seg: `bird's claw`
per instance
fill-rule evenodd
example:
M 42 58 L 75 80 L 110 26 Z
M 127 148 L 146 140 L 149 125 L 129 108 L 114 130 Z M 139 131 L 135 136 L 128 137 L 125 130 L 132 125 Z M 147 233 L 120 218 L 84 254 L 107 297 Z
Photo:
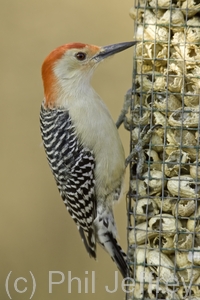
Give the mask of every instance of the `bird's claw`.
M 130 105 L 131 107 L 132 95 L 132 89 L 129 89 L 126 94 L 124 98 L 124 101 L 122 109 L 117 121 L 116 122 L 116 127 L 119 128 L 123 122 L 125 125 L 126 120 L 124 119 L 126 119 L 126 115 L 128 112 Z
M 137 163 L 136 172 L 138 178 L 141 179 L 145 161 L 144 147 L 149 141 L 151 137 L 151 136 L 155 129 L 162 127 L 163 126 L 159 124 L 153 125 L 155 126 L 150 127 L 150 124 L 147 124 L 143 129 L 138 139 L 138 141 L 136 145 L 134 147 L 132 151 L 125 161 L 125 166 L 127 167 L 132 160 L 133 160 L 136 155 L 138 157 L 135 159 L 135 163 Z

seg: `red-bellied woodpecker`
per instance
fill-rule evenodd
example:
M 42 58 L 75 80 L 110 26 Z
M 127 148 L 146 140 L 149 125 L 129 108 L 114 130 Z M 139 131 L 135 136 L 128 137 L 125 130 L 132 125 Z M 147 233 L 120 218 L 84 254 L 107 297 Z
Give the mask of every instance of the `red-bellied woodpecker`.
M 59 47 L 50 53 L 45 60 L 42 67 L 42 74 L 45 98 L 42 104 L 40 117 L 42 138 L 48 161 L 58 187 L 61 196 L 70 214 L 76 223 L 82 239 L 90 256 L 96 258 L 96 240 L 107 251 L 115 262 L 123 277 L 127 277 L 128 267 L 125 254 L 115 239 L 117 234 L 113 213 L 113 204 L 120 197 L 125 171 L 125 159 L 123 147 L 115 124 L 111 117 L 107 108 L 90 84 L 90 80 L 96 66 L 105 58 L 137 44 L 133 41 L 101 47 L 87 44 L 77 43 L 67 44 Z

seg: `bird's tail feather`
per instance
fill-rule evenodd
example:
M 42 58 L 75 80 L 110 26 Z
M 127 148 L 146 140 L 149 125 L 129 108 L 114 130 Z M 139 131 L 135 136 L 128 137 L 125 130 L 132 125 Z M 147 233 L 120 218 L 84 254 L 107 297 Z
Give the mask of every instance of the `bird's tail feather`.
M 106 232 L 104 235 L 105 240 L 101 244 L 105 250 L 109 253 L 112 259 L 116 264 L 119 270 L 123 277 L 124 278 L 126 278 L 128 276 L 129 276 L 130 271 L 129 267 L 127 263 L 127 257 L 125 253 L 122 249 L 121 247 L 116 240 L 111 232 Z
M 116 264 L 123 277 L 125 278 L 130 275 L 130 271 L 129 266 L 127 262 L 127 257 L 126 255 L 118 243 L 116 239 L 117 232 L 114 219 L 113 213 L 111 208 L 110 207 L 106 207 L 103 205 L 99 205 L 97 208 L 97 216 L 94 222 L 95 227 L 96 231 L 96 235 L 98 243 L 108 252 L 112 259 Z

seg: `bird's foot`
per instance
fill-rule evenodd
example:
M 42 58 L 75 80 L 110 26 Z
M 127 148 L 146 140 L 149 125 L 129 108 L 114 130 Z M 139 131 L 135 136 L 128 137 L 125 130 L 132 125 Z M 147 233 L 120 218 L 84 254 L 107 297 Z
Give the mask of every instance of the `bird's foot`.
M 150 124 L 149 124 L 145 126 L 139 136 L 137 144 L 134 147 L 132 151 L 125 161 L 125 166 L 127 167 L 132 160 L 136 157 L 135 162 L 137 162 L 137 166 L 136 171 L 137 177 L 140 178 L 143 171 L 145 160 L 144 148 L 147 143 L 149 143 L 149 141 L 154 130 L 162 126 L 158 124 L 150 128 Z
M 124 98 L 124 100 L 123 107 L 116 123 L 116 127 L 118 128 L 120 127 L 122 123 L 126 123 L 126 115 L 128 112 L 130 105 L 131 107 L 132 95 L 132 89 L 129 89 L 126 94 Z

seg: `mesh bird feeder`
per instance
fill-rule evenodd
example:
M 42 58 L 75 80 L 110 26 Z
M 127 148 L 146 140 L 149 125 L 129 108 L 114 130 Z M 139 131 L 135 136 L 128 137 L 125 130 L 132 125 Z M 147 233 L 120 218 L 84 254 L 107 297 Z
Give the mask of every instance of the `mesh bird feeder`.
M 127 296 L 127 300 L 146 299 L 178 299 L 195 300 L 200 299 L 200 4 L 199 0 L 174 1 L 164 0 L 137 0 L 130 13 L 135 23 L 135 32 L 134 39 L 139 41 L 134 51 L 133 85 L 132 90 L 127 96 L 131 103 L 130 112 L 126 115 L 125 126 L 130 131 L 132 159 L 130 166 L 130 186 L 127 198 L 128 220 L 128 252 L 129 262 L 133 269 L 132 280 Z

